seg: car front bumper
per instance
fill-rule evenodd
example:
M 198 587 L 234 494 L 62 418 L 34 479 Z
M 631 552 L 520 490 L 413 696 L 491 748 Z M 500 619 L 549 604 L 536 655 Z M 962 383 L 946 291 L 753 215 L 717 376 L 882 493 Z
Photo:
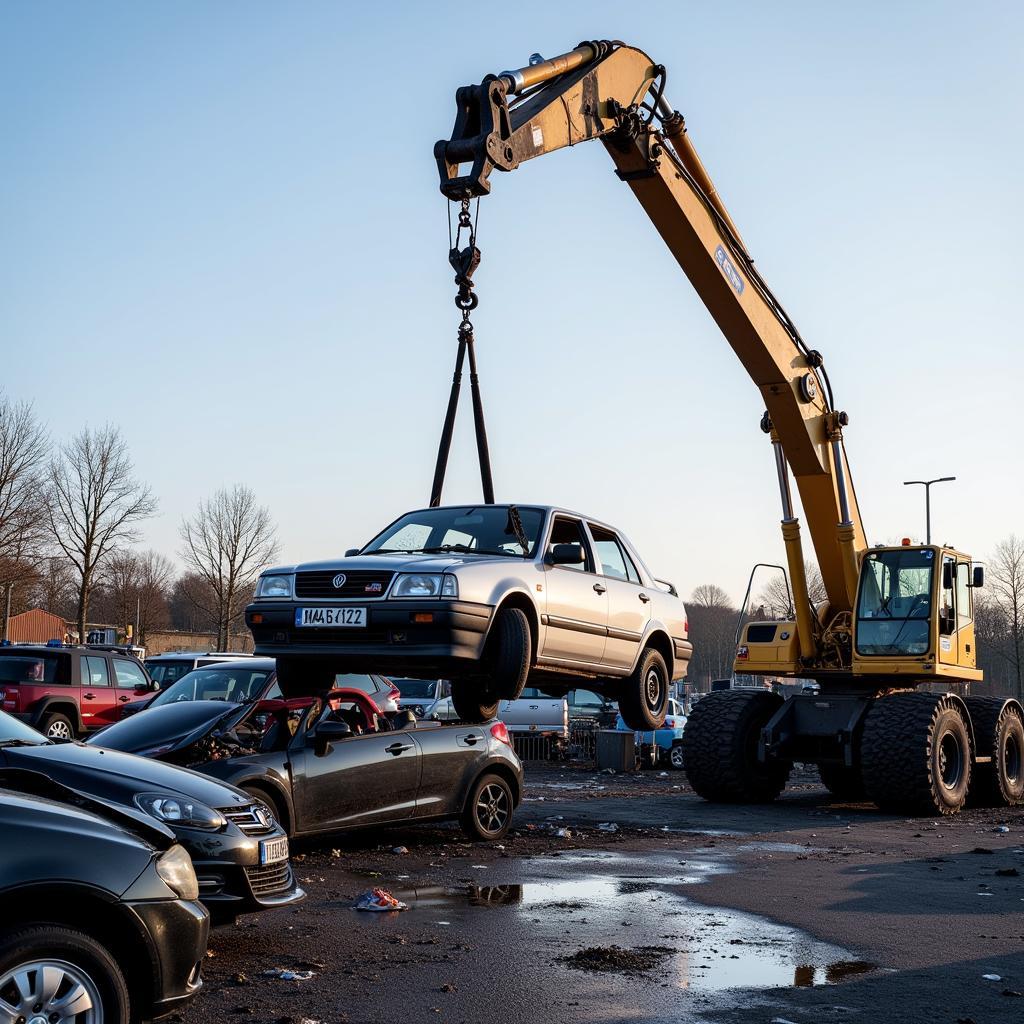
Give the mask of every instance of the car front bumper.
M 367 609 L 367 627 L 295 627 L 296 610 L 305 607 L 333 606 L 335 602 L 311 600 L 301 601 L 259 601 L 248 606 L 245 613 L 246 624 L 253 633 L 255 653 L 266 656 L 330 657 L 334 661 L 343 661 L 354 669 L 370 658 L 379 671 L 389 671 L 384 665 L 392 665 L 398 672 L 409 665 L 447 667 L 458 661 L 478 661 L 482 654 L 493 612 L 490 605 L 454 600 L 372 600 L 359 605 Z

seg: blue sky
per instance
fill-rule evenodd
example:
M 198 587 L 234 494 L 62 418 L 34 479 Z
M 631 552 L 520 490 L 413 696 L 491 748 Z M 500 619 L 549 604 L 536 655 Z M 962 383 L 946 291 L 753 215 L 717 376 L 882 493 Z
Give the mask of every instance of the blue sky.
M 852 416 L 846 442 L 870 541 L 923 534 L 923 496 L 903 479 L 957 475 L 935 493 L 934 536 L 982 556 L 1023 522 L 1019 414 L 1024 367 L 1017 273 L 1022 222 L 1021 98 L 1024 9 L 1011 4 L 522 3 L 474 15 L 463 3 L 6 3 L 0 10 L 0 336 L 3 388 L 32 401 L 58 440 L 88 423 L 117 422 L 162 505 L 143 542 L 174 555 L 180 519 L 220 485 L 247 482 L 279 521 L 283 560 L 323 557 L 364 541 L 399 512 L 426 502 L 455 351 L 456 314 L 432 144 L 452 130 L 455 87 L 594 37 L 627 39 L 669 67 L 668 99 L 686 115 L 691 134 L 762 272 L 812 345 L 824 352 L 839 405 Z M 482 203 L 476 332 L 498 498 L 565 504 L 621 525 L 655 571 L 687 591 L 710 580 L 740 597 L 752 562 L 782 558 L 772 452 L 757 427 L 762 408 L 756 391 L 597 142 L 494 176 L 493 195 Z M 467 393 L 445 499 L 479 497 Z

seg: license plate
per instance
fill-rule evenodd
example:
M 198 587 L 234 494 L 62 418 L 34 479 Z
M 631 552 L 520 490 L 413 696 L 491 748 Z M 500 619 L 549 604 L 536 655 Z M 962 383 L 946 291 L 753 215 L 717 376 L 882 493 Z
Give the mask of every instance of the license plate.
M 287 836 L 260 841 L 260 864 L 265 865 L 277 863 L 288 859 L 289 853 L 289 845 Z
M 367 623 L 367 609 L 363 607 L 305 607 L 295 609 L 295 627 L 365 627 Z

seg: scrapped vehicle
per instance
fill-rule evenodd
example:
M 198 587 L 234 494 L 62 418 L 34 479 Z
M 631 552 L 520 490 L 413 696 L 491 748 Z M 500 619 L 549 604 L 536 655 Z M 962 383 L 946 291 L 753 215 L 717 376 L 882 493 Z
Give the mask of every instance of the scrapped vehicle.
M 449 681 L 444 679 L 432 680 L 394 678 L 389 681 L 399 689 L 398 708 L 411 710 L 419 718 L 424 717 L 426 711 L 439 701 L 450 696 L 451 688 Z
M 242 789 L 265 806 L 293 837 L 371 826 L 457 819 L 469 837 L 493 841 L 506 833 L 522 792 L 522 768 L 502 722 L 451 726 L 418 721 L 410 711 L 400 711 L 389 718 L 360 688 L 342 688 L 317 696 L 262 700 L 239 706 L 201 700 L 158 706 L 110 727 L 99 737 L 106 746 L 187 766 Z
M 122 706 L 151 692 L 155 688 L 142 663 L 130 655 L 102 648 L 54 643 L 46 645 L 0 645 L 0 708 L 36 728 L 52 739 L 72 739 L 105 726 L 119 719 Z
M 228 661 L 253 658 L 251 653 L 232 652 L 188 651 L 176 651 L 148 657 L 144 663 L 150 677 L 159 689 L 165 689 L 184 675 L 196 668 Z
M 682 770 L 684 765 L 682 740 L 687 718 L 680 702 L 670 698 L 664 726 L 658 730 L 642 732 L 635 731 L 636 742 L 639 749 L 652 749 L 658 754 L 650 760 L 650 767 L 656 766 L 662 758 L 666 759 L 673 770 Z M 620 731 L 632 731 L 620 715 L 616 722 L 616 729 Z
M 68 794 L 75 804 L 0 788 L 0 1021 L 27 1024 L 123 1024 L 133 1021 L 159 1019 L 183 1009 L 199 993 L 209 926 L 208 913 L 198 901 L 198 882 L 188 855 L 169 829 L 145 814 Z
M 567 698 L 551 698 L 537 688 L 526 687 L 518 701 L 500 701 L 498 716 L 511 733 L 536 733 L 544 735 L 557 735 L 567 741 L 569 730 L 569 706 Z M 429 707 L 425 713 L 426 717 L 439 721 L 453 721 L 458 719 L 450 697 L 439 700 Z
M 218 923 L 241 914 L 294 903 L 305 896 L 291 872 L 287 834 L 244 792 L 196 773 L 110 750 L 101 749 L 102 735 L 91 737 L 91 743 L 55 743 L 7 715 L 0 712 L 0 784 L 6 788 L 47 796 L 53 783 L 72 793 L 146 814 L 169 827 L 180 844 L 190 853 L 198 875 L 200 896 Z
M 656 728 L 662 724 L 671 681 L 684 676 L 691 654 L 685 608 L 672 586 L 654 578 L 622 533 L 596 520 L 552 507 L 505 505 L 433 507 L 404 514 L 363 547 L 339 559 L 271 569 L 262 574 L 245 616 L 258 653 L 275 656 L 284 693 L 318 673 L 326 680 L 341 670 L 451 679 L 454 705 L 462 721 L 484 722 L 497 715 L 499 700 L 517 700 L 527 682 L 558 698 L 587 677 L 592 688 L 619 702 L 622 715 L 633 728 Z

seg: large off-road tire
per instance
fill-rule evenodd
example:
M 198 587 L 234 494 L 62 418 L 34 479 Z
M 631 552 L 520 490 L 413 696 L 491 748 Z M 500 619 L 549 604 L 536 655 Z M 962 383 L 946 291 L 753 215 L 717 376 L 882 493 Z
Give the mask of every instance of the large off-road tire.
M 732 803 L 764 803 L 773 801 L 784 790 L 793 762 L 776 760 L 763 763 L 758 760 L 758 745 L 762 729 L 783 704 L 782 697 L 769 691 L 733 691 L 710 692 L 696 704 L 687 720 L 683 735 L 684 769 L 690 784 L 697 794 L 709 801 Z
M 863 800 L 865 796 L 865 788 L 859 764 L 849 767 L 844 764 L 819 764 L 818 769 L 822 783 L 830 792 L 835 797 L 842 800 Z
M 0 935 L 0 1005 L 14 1008 L 10 1020 L 79 1020 L 105 1024 L 128 1024 L 130 1013 L 130 996 L 123 973 L 108 951 L 92 938 L 79 931 L 54 924 L 38 923 L 3 931 Z M 81 1009 L 78 1015 L 70 1014 L 61 1004 L 69 997 Z
M 73 723 L 67 716 L 57 713 L 47 715 L 40 727 L 40 731 L 49 738 L 53 740 L 73 740 L 76 736 L 76 731 Z
M 485 773 L 472 786 L 460 818 L 461 828 L 470 839 L 482 841 L 495 841 L 505 835 L 511 825 L 514 807 L 514 797 L 510 784 L 498 774 Z
M 861 750 L 862 772 L 867 796 L 883 810 L 920 815 L 951 815 L 961 810 L 966 800 L 971 774 L 971 749 L 969 729 L 958 702 L 946 695 L 910 692 L 900 692 L 875 699 L 865 717 Z
M 972 806 L 1016 806 L 1024 804 L 1024 720 L 1017 702 L 1007 702 L 1004 698 L 983 696 L 967 698 L 966 703 L 970 714 L 979 755 L 991 756 L 992 762 L 974 765 L 967 803 Z
M 656 649 L 648 647 L 642 651 L 633 673 L 621 682 L 619 697 L 619 711 L 626 725 L 631 729 L 642 731 L 658 730 L 664 724 L 668 702 L 670 682 L 668 670 L 663 656 Z
M 485 663 L 489 671 L 492 687 L 501 699 L 518 700 L 529 676 L 532 658 L 532 638 L 528 616 L 522 609 L 505 607 L 499 610 L 490 631 L 485 654 Z
M 455 678 L 451 682 L 451 702 L 459 720 L 468 723 L 481 723 L 489 721 L 498 715 L 499 699 L 489 680 L 476 677 Z

